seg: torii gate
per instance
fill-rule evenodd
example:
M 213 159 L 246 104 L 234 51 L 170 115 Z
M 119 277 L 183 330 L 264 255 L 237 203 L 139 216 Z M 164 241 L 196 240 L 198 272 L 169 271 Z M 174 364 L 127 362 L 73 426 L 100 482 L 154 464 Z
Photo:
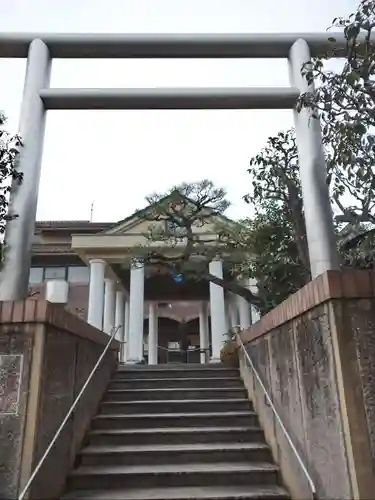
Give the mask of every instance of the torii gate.
M 0 37 L 0 57 L 27 58 L 27 67 L 20 118 L 19 132 L 24 142 L 19 161 L 19 170 L 24 173 L 23 183 L 12 190 L 10 210 L 19 217 L 7 223 L 5 236 L 6 246 L 5 259 L 0 276 L 0 300 L 18 300 L 27 296 L 32 241 L 36 215 L 45 125 L 46 111 L 51 109 L 68 110 L 104 109 L 108 110 L 153 109 L 293 109 L 299 94 L 314 91 L 313 85 L 309 85 L 301 73 L 301 67 L 313 57 L 326 53 L 332 45 L 328 38 L 335 38 L 335 57 L 339 57 L 347 46 L 343 33 L 317 34 L 168 34 L 154 35 L 2 33 Z M 289 58 L 291 87 L 239 88 L 75 89 L 49 88 L 52 58 Z M 294 115 L 311 271 L 313 278 L 328 270 L 340 268 L 335 241 L 332 214 L 326 178 L 326 169 L 319 122 L 307 108 Z

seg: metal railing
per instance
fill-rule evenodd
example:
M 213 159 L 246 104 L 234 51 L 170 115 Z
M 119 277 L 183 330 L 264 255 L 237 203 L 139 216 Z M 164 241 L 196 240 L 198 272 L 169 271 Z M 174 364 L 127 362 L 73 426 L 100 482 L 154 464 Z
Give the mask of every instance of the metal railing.
M 205 357 L 205 362 L 206 364 L 209 360 L 210 347 L 205 348 L 197 347 L 196 348 L 190 349 L 187 350 L 187 358 L 189 361 L 189 354 L 193 354 L 194 353 L 199 352 L 199 354 L 204 353 Z
M 279 414 L 276 409 L 270 396 L 267 390 L 246 349 L 241 339 L 239 334 L 237 334 L 238 341 L 247 361 L 264 393 L 270 408 L 271 408 L 276 419 L 288 443 L 300 466 L 306 478 L 312 493 L 313 500 L 317 500 L 317 493 L 316 488 L 314 482 L 309 473 L 307 469 L 288 432 Z
M 200 353 L 204 352 L 206 360 L 208 363 L 208 359 L 210 350 L 210 346 L 206 348 L 195 347 L 197 348 L 189 349 L 187 351 L 187 359 L 189 359 L 189 354 L 198 352 Z M 177 348 L 168 348 L 163 346 L 157 345 L 157 348 L 167 353 L 167 365 L 169 362 L 169 353 L 179 353 L 181 354 L 185 351 L 181 351 L 181 349 Z
M 117 333 L 121 326 L 117 326 L 112 329 L 110 337 L 108 342 L 99 358 L 81 389 L 70 408 L 67 414 L 61 423 L 56 432 L 49 445 L 41 458 L 35 468 L 29 479 L 18 497 L 18 500 L 24 500 L 25 496 L 38 473 L 45 460 L 56 442 L 69 419 L 90 382 L 109 348 Z

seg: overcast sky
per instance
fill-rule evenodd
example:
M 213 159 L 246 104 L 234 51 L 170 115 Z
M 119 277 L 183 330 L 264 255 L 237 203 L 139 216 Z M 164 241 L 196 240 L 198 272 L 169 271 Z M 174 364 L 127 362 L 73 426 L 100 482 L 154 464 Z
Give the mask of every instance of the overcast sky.
M 241 197 L 250 189 L 250 178 L 246 172 L 249 160 L 264 144 L 268 136 L 292 125 L 292 111 L 77 111 L 49 112 L 47 124 L 37 218 L 43 220 L 90 219 L 90 205 L 94 200 L 94 221 L 113 221 L 124 218 L 144 205 L 144 197 L 155 191 L 162 192 L 177 183 L 208 178 L 227 189 L 232 206 L 227 215 L 234 217 L 246 216 L 251 212 Z M 235 33 L 282 32 L 309 32 L 324 31 L 335 16 L 347 14 L 355 9 L 358 0 L 54 0 L 14 0 L 2 3 L 0 10 L 0 31 L 147 33 Z M 51 87 L 65 87 L 282 86 L 288 85 L 287 64 L 282 60 L 154 60 L 126 61 L 67 60 L 53 62 Z M 16 131 L 25 69 L 25 61 L 0 59 L 0 106 L 9 118 L 9 129 Z

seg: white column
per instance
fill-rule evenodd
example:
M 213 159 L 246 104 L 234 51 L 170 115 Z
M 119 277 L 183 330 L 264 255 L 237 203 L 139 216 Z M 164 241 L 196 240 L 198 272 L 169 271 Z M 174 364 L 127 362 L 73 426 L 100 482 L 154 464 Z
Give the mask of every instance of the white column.
M 237 298 L 235 295 L 231 294 L 229 296 L 229 306 L 230 324 L 231 328 L 240 324 L 239 319 L 239 312 L 237 302 Z
M 212 351 L 211 362 L 220 362 L 220 353 L 224 340 L 225 342 L 226 324 L 225 304 L 224 293 L 224 289 L 220 286 L 210 282 L 210 299 L 211 321 Z M 209 268 L 210 275 L 211 274 L 223 279 L 223 272 L 222 261 L 218 260 L 210 261 Z
M 18 171 L 24 174 L 23 182 L 13 181 L 10 199 L 9 213 L 18 215 L 15 219 L 7 223 L 5 234 L 5 253 L 0 274 L 0 301 L 27 299 L 28 283 L 30 269 L 31 251 L 35 228 L 35 223 L 37 207 L 46 114 L 44 104 L 39 94 L 41 89 L 49 88 L 51 61 L 49 50 L 46 44 L 40 39 L 34 39 L 29 46 L 19 125 L 19 132 L 24 144 L 21 150 L 18 163 Z
M 239 311 L 239 315 L 240 319 L 239 324 L 240 325 L 242 329 L 246 329 L 250 327 L 251 325 L 251 307 L 250 303 L 246 301 L 243 297 L 238 296 L 237 298 L 237 302 Z
M 255 323 L 260 319 L 260 315 L 258 309 L 253 305 L 252 304 L 250 309 L 251 313 L 251 324 Z M 255 279 L 249 279 L 249 289 L 254 295 L 258 293 L 258 289 L 257 282 Z
M 112 279 L 105 279 L 104 307 L 103 330 L 105 333 L 110 334 L 115 324 L 115 314 L 116 292 L 116 282 Z
M 139 263 L 134 263 L 131 268 L 130 277 L 130 298 L 129 305 L 130 309 L 129 318 L 129 326 L 127 358 L 127 362 L 132 363 L 140 363 L 143 359 L 143 335 L 144 313 L 144 266 Z
M 124 324 L 125 310 L 124 312 L 125 305 L 124 294 L 123 290 L 116 290 L 115 319 L 115 327 L 117 330 L 116 339 L 123 342 L 124 332 Z M 121 360 L 121 354 L 120 357 Z
M 201 352 L 200 355 L 200 363 L 205 364 L 208 360 L 207 356 L 209 344 L 208 318 L 208 304 L 205 302 L 201 302 L 199 312 L 199 323 L 200 345 Z
M 104 279 L 106 262 L 100 259 L 94 259 L 89 262 L 90 268 L 89 299 L 88 308 L 88 323 L 101 330 L 103 326 L 104 294 Z
M 121 353 L 120 362 L 124 364 L 127 360 L 127 352 L 128 348 L 127 347 L 129 327 L 129 303 L 127 299 L 125 299 L 124 304 L 124 313 L 123 324 L 124 324 L 122 341 L 123 341 L 121 349 Z
M 158 365 L 158 308 L 157 303 L 151 302 L 149 305 L 149 319 L 148 324 L 149 324 L 148 347 L 148 365 Z
M 225 309 L 226 327 L 226 332 L 229 332 L 231 328 L 231 321 L 230 308 L 230 304 L 227 296 L 225 299 Z
M 340 266 L 334 230 L 332 211 L 328 187 L 326 181 L 327 174 L 319 119 L 314 118 L 312 110 L 305 108 L 299 112 L 295 110 L 294 117 L 299 160 L 299 165 L 306 229 L 312 279 L 328 270 L 337 270 Z M 315 93 L 314 84 L 309 85 L 306 78 L 301 72 L 303 65 L 311 60 L 309 47 L 306 41 L 300 38 L 292 46 L 289 54 L 290 84 L 302 93 Z
M 248 329 L 251 325 L 251 304 L 242 297 L 237 295 L 236 298 L 237 305 L 239 313 L 239 324 L 242 329 Z M 249 279 L 242 279 L 241 285 L 249 289 Z

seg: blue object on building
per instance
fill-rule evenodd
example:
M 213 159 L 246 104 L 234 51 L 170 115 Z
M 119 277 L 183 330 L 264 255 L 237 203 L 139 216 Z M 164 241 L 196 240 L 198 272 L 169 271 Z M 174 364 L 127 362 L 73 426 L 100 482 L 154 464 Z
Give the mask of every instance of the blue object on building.
M 184 282 L 184 278 L 182 274 L 173 274 L 173 279 L 176 283 L 180 284 Z

